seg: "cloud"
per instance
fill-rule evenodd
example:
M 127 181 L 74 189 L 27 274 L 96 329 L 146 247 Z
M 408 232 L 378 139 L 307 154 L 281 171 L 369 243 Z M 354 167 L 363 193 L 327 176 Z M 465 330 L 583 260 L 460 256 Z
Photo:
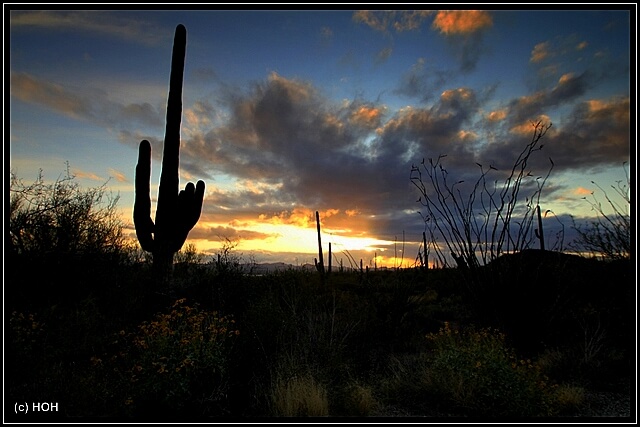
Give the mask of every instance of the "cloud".
M 574 101 L 586 93 L 588 89 L 594 85 L 594 76 L 590 71 L 586 71 L 579 75 L 572 73 L 565 74 L 558 79 L 556 85 L 548 90 L 541 90 L 529 95 L 523 96 L 510 101 L 510 117 L 514 123 L 519 123 L 532 120 L 541 114 L 545 114 L 550 109 L 565 105 Z
M 484 50 L 482 38 L 483 31 L 493 26 L 493 19 L 491 13 L 487 11 L 471 10 L 455 10 L 435 11 L 431 10 L 409 11 L 373 11 L 362 10 L 354 12 L 352 19 L 356 22 L 365 24 L 376 31 L 391 35 L 393 29 L 397 32 L 408 31 L 417 31 L 429 17 L 434 16 L 431 27 L 435 31 L 445 36 L 453 51 L 457 56 L 460 62 L 460 71 L 466 73 L 473 71 Z
M 509 168 L 531 136 L 531 119 L 554 120 L 554 125 L 544 139 L 544 148 L 529 164 L 538 175 L 549 168 L 548 156 L 553 158 L 558 173 L 584 168 L 602 168 L 628 159 L 630 143 L 630 98 L 626 96 L 603 99 L 583 99 L 589 89 L 608 76 L 589 70 L 559 75 L 552 86 L 487 108 L 491 90 L 452 86 L 436 92 L 438 85 L 426 77 L 427 64 L 421 60 L 413 66 L 413 84 L 408 77 L 402 84 L 407 94 L 419 96 L 430 90 L 429 104 L 409 106 L 392 113 L 383 102 L 358 99 L 332 101 L 310 82 L 273 73 L 245 89 L 220 86 L 215 102 L 204 97 L 184 106 L 181 166 L 183 177 L 206 180 L 207 190 L 201 221 L 206 226 L 192 238 L 207 239 L 216 234 L 247 239 L 269 238 L 248 229 L 257 222 L 315 227 L 315 211 L 320 210 L 324 228 L 354 235 L 375 237 L 392 241 L 405 230 L 408 240 L 420 238 L 424 225 L 418 215 L 417 194 L 409 179 L 412 164 L 446 153 L 446 169 L 452 178 L 471 181 L 479 175 L 474 163 Z M 66 115 L 117 129 L 120 140 L 135 149 L 143 138 L 151 141 L 154 159 L 161 159 L 163 116 L 146 103 L 116 103 L 102 92 L 86 88 L 71 88 L 44 81 L 30 75 L 17 73 L 11 76 L 11 94 L 15 99 L 47 107 Z M 558 118 L 548 111 L 560 107 L 566 110 L 565 116 Z M 116 171 L 110 170 L 109 175 L 126 179 Z M 220 185 L 230 180 L 238 185 Z
M 530 62 L 537 63 L 542 61 L 549 56 L 549 42 L 543 42 L 536 45 L 533 49 L 531 53 Z
M 583 91 L 587 76 L 567 74 L 551 89 L 513 100 L 503 107 L 484 113 L 482 108 L 488 97 L 469 88 L 461 87 L 442 91 L 431 105 L 423 107 L 407 107 L 391 115 L 383 104 L 356 100 L 333 103 L 307 82 L 273 75 L 249 90 L 228 98 L 225 107 L 230 113 L 227 122 L 191 137 L 184 145 L 183 161 L 191 161 L 213 176 L 221 174 L 235 178 L 244 184 L 234 191 L 215 190 L 215 181 L 209 188 L 205 205 L 205 219 L 255 221 L 273 224 L 293 224 L 309 228 L 315 227 L 314 211 L 336 212 L 323 220 L 323 227 L 335 229 L 350 228 L 350 233 L 363 233 L 376 229 L 376 235 L 391 240 L 405 229 L 408 235 L 421 235 L 422 225 L 417 213 L 416 193 L 409 180 L 410 166 L 422 159 L 447 154 L 446 167 L 450 176 L 471 182 L 479 175 L 474 162 L 501 167 L 497 177 L 507 172 L 532 135 L 531 119 L 552 120 L 540 112 L 553 105 L 570 105 Z M 567 117 L 576 117 L 575 124 L 559 120 L 543 140 L 544 150 L 532 157 L 530 166 L 538 176 L 548 170 L 551 155 L 559 173 L 579 167 L 586 160 L 568 158 L 581 150 L 593 159 L 586 164 L 596 165 L 616 161 L 626 155 L 624 148 L 628 146 L 629 105 L 621 99 L 586 102 Z M 611 148 L 596 156 L 601 141 L 610 141 Z M 586 129 L 567 139 L 564 132 L 575 127 Z M 493 123 L 491 144 L 484 126 L 488 123 Z M 588 140 L 588 131 L 602 138 Z M 571 145 L 564 151 L 565 140 Z
M 593 191 L 582 187 L 579 187 L 574 190 L 574 194 L 580 196 L 587 196 L 593 194 Z
M 83 171 L 79 169 L 74 168 L 73 171 L 73 176 L 83 179 L 87 179 L 95 181 L 106 181 L 101 177 L 95 174 L 95 173 Z
M 364 24 L 377 31 L 387 33 L 392 29 L 398 32 L 419 30 L 422 24 L 427 18 L 435 13 L 435 11 L 425 10 L 397 11 L 382 11 L 361 10 L 354 12 L 352 18 L 355 22 Z
M 193 229 L 189 234 L 189 239 L 198 239 L 212 241 L 224 240 L 227 239 L 233 241 L 258 240 L 264 240 L 270 238 L 276 237 L 275 235 L 266 233 L 258 232 L 250 230 L 237 229 L 232 227 L 224 226 L 216 226 L 212 227 L 200 226 Z
M 424 102 L 431 100 L 437 94 L 438 90 L 448 84 L 448 81 L 457 73 L 453 72 L 434 69 L 424 58 L 419 58 L 406 73 L 402 75 L 398 84 L 394 91 L 397 94 L 410 97 L 415 97 Z
M 390 57 L 393 51 L 393 47 L 386 47 L 379 51 L 376 57 L 375 62 L 377 64 L 381 64 L 387 61 Z
M 323 26 L 320 30 L 320 35 L 322 39 L 322 40 L 329 41 L 333 39 L 334 35 L 333 30 L 329 27 Z
M 115 38 L 138 42 L 147 45 L 154 45 L 165 43 L 173 37 L 173 32 L 155 26 L 147 21 L 141 21 L 112 12 L 103 11 L 98 14 L 88 11 L 12 11 L 10 17 L 10 24 L 13 30 L 43 29 L 74 32 L 80 31 L 90 33 L 98 33 Z
M 483 43 L 483 32 L 494 24 L 491 14 L 487 11 L 465 10 L 455 10 L 453 11 L 438 11 L 432 24 L 432 28 L 445 36 L 452 50 L 457 56 L 460 63 L 460 71 L 463 73 L 468 73 L 474 70 L 478 61 L 485 50 Z
M 124 173 L 121 172 L 112 168 L 109 168 L 108 171 L 110 176 L 112 176 L 117 180 L 115 181 L 126 183 L 124 182 L 129 182 L 129 180 Z
M 499 109 L 501 110 L 492 111 L 487 115 L 487 119 L 491 122 L 498 122 L 504 120 L 507 116 L 508 113 L 506 109 Z
M 147 103 L 138 103 L 122 104 L 111 101 L 104 91 L 88 87 L 76 88 L 70 88 L 56 83 L 45 81 L 26 73 L 12 73 L 10 79 L 10 93 L 12 97 L 24 102 L 43 106 L 65 116 L 90 122 L 109 127 L 126 127 L 135 124 L 139 124 L 147 127 L 160 128 L 164 127 L 164 119 L 157 109 Z
M 452 11 L 438 11 L 432 23 L 432 27 L 441 33 L 447 35 L 466 35 L 478 32 L 492 26 L 493 22 L 491 15 L 488 11 L 470 10 L 454 10 Z
M 615 97 L 607 100 L 590 100 L 576 104 L 571 114 L 572 119 L 566 123 L 549 144 L 550 154 L 554 160 L 558 159 L 565 168 L 570 169 L 600 168 L 607 166 L 619 165 L 630 158 L 631 137 L 630 124 L 630 97 Z

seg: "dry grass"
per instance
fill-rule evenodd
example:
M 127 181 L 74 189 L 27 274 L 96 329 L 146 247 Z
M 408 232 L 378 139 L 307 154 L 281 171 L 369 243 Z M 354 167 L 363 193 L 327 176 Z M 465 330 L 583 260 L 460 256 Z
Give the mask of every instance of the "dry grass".
M 375 412 L 380 406 L 377 400 L 376 400 L 370 387 L 362 385 L 358 383 L 351 383 L 347 389 L 346 400 L 346 407 L 350 415 L 357 416 L 368 416 Z
M 585 400 L 585 392 L 584 388 L 578 386 L 564 385 L 560 385 L 555 391 L 556 403 L 561 411 L 569 411 L 579 409 Z
M 314 379 L 312 375 L 308 374 L 303 376 L 296 376 L 284 379 L 279 377 L 273 386 L 271 393 L 271 398 L 274 415 L 279 416 L 300 417 L 329 416 L 329 406 L 326 389 Z

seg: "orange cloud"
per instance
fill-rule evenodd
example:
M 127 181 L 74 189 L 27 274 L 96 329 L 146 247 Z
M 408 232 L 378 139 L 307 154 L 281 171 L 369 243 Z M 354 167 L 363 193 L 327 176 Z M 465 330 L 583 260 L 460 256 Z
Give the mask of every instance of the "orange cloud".
M 585 49 L 588 45 L 589 44 L 585 41 L 583 41 L 576 46 L 576 50 L 581 50 Z
M 458 137 L 461 141 L 466 142 L 470 142 L 474 141 L 478 139 L 478 135 L 474 132 L 470 131 L 461 130 L 459 131 L 458 132 Z
M 438 11 L 433 22 L 432 27 L 447 35 L 460 34 L 470 34 L 491 26 L 493 24 L 491 15 L 486 11 L 471 10 L 469 11 Z
M 110 168 L 108 170 L 109 174 L 115 178 L 117 182 L 128 182 L 128 180 L 125 174 L 114 169 Z
M 340 211 L 337 209 L 329 209 L 323 212 L 321 211 L 319 211 L 319 215 L 321 219 L 329 218 L 330 217 L 339 213 Z
M 615 98 L 609 101 L 597 100 L 592 100 L 586 101 L 589 111 L 589 115 L 590 119 L 594 119 L 608 117 L 623 126 L 630 126 L 630 99 L 627 97 L 622 97 L 620 98 Z
M 548 42 L 544 42 L 536 45 L 533 50 L 531 54 L 530 62 L 536 63 L 541 61 L 545 59 L 549 54 L 549 44 Z
M 563 75 L 562 75 L 559 80 L 559 84 L 564 84 L 575 78 L 575 77 L 574 73 L 567 73 Z
M 540 122 L 544 124 L 551 123 L 550 117 L 546 115 L 540 115 L 535 119 L 522 123 L 511 128 L 509 132 L 522 135 L 533 135 L 534 127 L 532 123 Z
M 284 211 L 278 214 L 273 215 L 270 217 L 262 213 L 259 217 L 260 220 L 268 223 L 278 225 L 289 224 L 304 228 L 309 228 L 315 225 L 315 212 L 307 208 L 295 208 L 291 211 Z
M 373 107 L 366 106 L 362 106 L 352 113 L 350 119 L 352 123 L 360 125 L 369 128 L 375 128 L 379 126 L 382 114 L 381 109 Z
M 585 196 L 593 194 L 592 193 L 592 191 L 584 188 L 582 187 L 578 187 L 578 188 L 574 190 L 574 194 L 581 196 Z
M 80 170 L 76 169 L 73 170 L 73 175 L 78 178 L 93 180 L 98 181 L 102 181 L 105 180 L 101 177 L 93 173 Z
M 278 214 L 275 214 L 270 217 L 264 214 L 259 215 L 259 220 L 274 225 L 292 225 L 303 228 L 312 228 L 316 227 L 315 211 L 304 207 L 293 208 L 293 211 L 284 211 Z M 332 216 L 336 215 L 341 211 L 338 209 L 328 209 L 324 211 L 318 211 L 321 221 Z
M 463 88 L 456 89 L 450 90 L 445 90 L 441 95 L 442 101 L 449 101 L 453 99 L 458 98 L 465 100 L 468 100 L 472 98 L 473 94 L 469 89 Z
M 427 10 L 399 11 L 377 11 L 362 10 L 354 12 L 352 19 L 356 22 L 364 23 L 376 31 L 387 32 L 390 26 L 398 32 L 416 30 L 420 27 L 423 21 L 435 11 Z
M 490 112 L 487 116 L 487 119 L 491 122 L 495 122 L 500 121 L 505 119 L 507 115 L 507 111 L 503 109 L 504 110 L 499 110 Z
M 354 12 L 352 19 L 356 22 L 361 22 L 378 31 L 386 31 L 388 24 L 388 15 L 384 15 L 380 17 L 376 15 L 373 11 L 361 10 Z
M 411 30 L 415 30 L 419 28 L 422 23 L 427 17 L 433 13 L 433 11 L 427 10 L 420 10 L 416 11 L 408 11 L 398 12 L 398 18 L 393 24 L 395 30 L 399 32 L 404 31 Z
M 81 99 L 65 91 L 63 87 L 59 85 L 46 82 L 40 81 L 24 73 L 20 73 L 11 75 L 11 95 L 23 101 L 37 103 L 62 112 L 75 118 L 80 117 L 82 112 L 86 110 L 86 105 Z

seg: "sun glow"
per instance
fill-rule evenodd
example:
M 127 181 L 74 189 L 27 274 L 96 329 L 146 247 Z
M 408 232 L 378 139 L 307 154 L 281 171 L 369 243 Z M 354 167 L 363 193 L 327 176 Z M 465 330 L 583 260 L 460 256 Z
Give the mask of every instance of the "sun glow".
M 318 237 L 316 227 L 309 224 L 267 222 L 262 220 L 243 223 L 242 230 L 235 230 L 227 224 L 205 223 L 198 224 L 199 230 L 191 234 L 188 241 L 196 246 L 199 252 L 210 254 L 214 254 L 230 242 L 234 245 L 234 249 L 240 253 L 283 253 L 283 259 L 292 254 L 308 254 L 309 261 L 318 256 Z M 369 258 L 373 259 L 375 254 L 380 255 L 385 252 L 385 248 L 394 243 L 359 234 L 358 236 L 348 235 L 352 231 L 348 229 L 326 229 L 321 231 L 322 247 L 325 259 L 328 255 L 330 242 L 332 246 L 332 253 L 338 258 L 342 252 L 347 257 L 349 252 L 365 252 L 370 254 Z

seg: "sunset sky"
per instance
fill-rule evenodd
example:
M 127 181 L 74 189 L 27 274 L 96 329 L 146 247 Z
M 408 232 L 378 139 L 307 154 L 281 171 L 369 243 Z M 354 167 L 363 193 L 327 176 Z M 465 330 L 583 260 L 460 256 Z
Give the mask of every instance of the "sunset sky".
M 631 65 L 630 61 L 632 13 L 628 10 L 558 11 L 533 10 L 289 11 L 19 10 L 5 10 L 5 82 L 9 83 L 10 116 L 4 120 L 5 134 L 10 136 L 10 169 L 26 182 L 34 181 L 41 168 L 46 180 L 54 180 L 66 171 L 65 161 L 83 187 L 96 187 L 106 182 L 109 191 L 120 196 L 119 207 L 132 237 L 133 185 L 138 146 L 142 138 L 152 142 L 152 208 L 155 204 L 163 141 L 172 44 L 176 24 L 187 26 L 187 50 L 184 82 L 181 157 L 181 185 L 202 179 L 207 185 L 202 217 L 187 239 L 203 252 L 215 254 L 226 238 L 238 244 L 235 251 L 258 262 L 312 263 L 317 254 L 315 210 L 320 212 L 325 250 L 332 241 L 335 261 L 348 265 L 346 251 L 369 266 L 377 254 L 377 265 L 413 265 L 424 228 L 417 189 L 410 182 L 411 165 L 442 155 L 450 176 L 471 182 L 478 177 L 478 163 L 497 168 L 495 179 L 500 179 L 532 136 L 531 122 L 553 123 L 542 141 L 544 148 L 533 156 L 530 166 L 533 176 L 546 175 L 552 158 L 554 167 L 541 197 L 542 209 L 554 212 L 545 226 L 551 245 L 557 224 L 565 224 L 565 245 L 572 237 L 570 214 L 580 221 L 593 213 L 584 198 L 594 191 L 604 199 L 592 180 L 605 189 L 626 177 L 630 161 Z

